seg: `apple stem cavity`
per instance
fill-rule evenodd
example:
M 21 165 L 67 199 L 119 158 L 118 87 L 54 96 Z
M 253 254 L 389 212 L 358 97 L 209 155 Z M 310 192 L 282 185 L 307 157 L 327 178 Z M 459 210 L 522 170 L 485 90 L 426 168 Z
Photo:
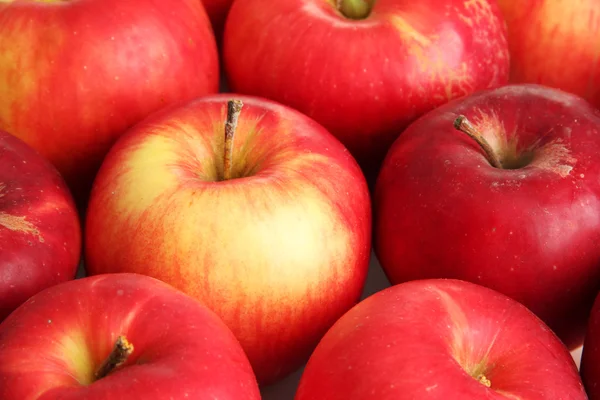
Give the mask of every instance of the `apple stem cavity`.
M 95 375 L 96 380 L 102 379 L 122 365 L 124 363 L 125 363 L 134 350 L 134 346 L 127 340 L 125 336 L 119 336 L 117 339 L 112 351 L 108 357 L 99 368 L 96 372 Z
M 358 20 L 367 18 L 370 14 L 374 0 L 336 0 L 336 7 L 339 12 L 347 18 L 352 19 Z
M 227 117 L 225 125 L 225 140 L 224 153 L 223 176 L 224 181 L 232 178 L 232 156 L 235 132 L 237 128 L 239 116 L 243 106 L 243 102 L 240 100 L 229 100 L 227 104 Z
M 491 165 L 497 168 L 503 168 L 502 164 L 499 159 L 496 155 L 489 143 L 485 138 L 471 123 L 464 115 L 461 115 L 455 119 L 454 124 L 454 128 L 466 134 L 478 143 L 483 150 L 485 151 L 487 158 Z

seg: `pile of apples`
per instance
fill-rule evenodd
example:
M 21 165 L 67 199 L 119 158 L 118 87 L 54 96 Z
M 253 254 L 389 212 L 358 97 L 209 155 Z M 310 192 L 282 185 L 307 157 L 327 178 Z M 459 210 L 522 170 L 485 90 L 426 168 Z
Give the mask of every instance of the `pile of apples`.
M 600 399 L 600 65 L 600 3 L 596 0 L 276 0 L 0 0 L 0 400 L 193 399 L 254 400 L 300 370 L 294 400 Z M 381 268 L 390 285 L 364 297 L 369 267 Z

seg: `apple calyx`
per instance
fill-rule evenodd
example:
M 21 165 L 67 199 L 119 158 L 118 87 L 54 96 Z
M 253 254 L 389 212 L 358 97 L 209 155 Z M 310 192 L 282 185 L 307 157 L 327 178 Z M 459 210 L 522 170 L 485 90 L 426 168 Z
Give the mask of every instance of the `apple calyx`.
M 491 381 L 483 374 L 479 374 L 476 379 L 482 384 L 487 387 L 490 388 L 491 386 Z
M 232 156 L 235 132 L 237 128 L 238 120 L 243 104 L 242 100 L 229 100 L 227 104 L 227 117 L 225 125 L 225 139 L 224 152 L 223 175 L 223 180 L 228 180 L 232 178 Z
M 128 358 L 134 350 L 134 346 L 127 340 L 125 336 L 119 336 L 117 339 L 112 351 L 96 372 L 95 375 L 96 380 L 102 379 L 122 365 Z
M 370 15 L 374 0 L 336 0 L 336 7 L 339 12 L 347 18 L 352 19 L 358 20 L 367 18 Z
M 488 142 L 485 138 L 471 123 L 464 115 L 460 115 L 455 119 L 454 124 L 454 128 L 466 134 L 478 143 L 485 152 L 488 160 L 492 166 L 502 169 L 503 167 L 501 162 Z

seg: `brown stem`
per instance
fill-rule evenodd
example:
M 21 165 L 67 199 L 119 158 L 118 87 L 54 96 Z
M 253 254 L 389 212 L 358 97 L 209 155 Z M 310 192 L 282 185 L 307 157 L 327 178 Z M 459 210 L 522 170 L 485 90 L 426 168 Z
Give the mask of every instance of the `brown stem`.
M 130 343 L 128 341 L 125 336 L 119 336 L 117 339 L 113 349 L 111 353 L 95 373 L 95 377 L 97 380 L 103 378 L 125 363 L 128 358 L 134 350 L 134 346 Z
M 502 164 L 490 145 L 483 135 L 476 129 L 464 115 L 460 115 L 454 122 L 454 127 L 458 130 L 466 134 L 478 143 L 485 152 L 488 160 L 491 164 L 493 166 L 497 168 L 502 168 Z
M 234 139 L 240 113 L 244 103 L 240 100 L 229 100 L 227 104 L 227 119 L 225 125 L 225 138 L 224 155 L 223 178 L 225 180 L 231 179 L 232 175 L 232 158 Z

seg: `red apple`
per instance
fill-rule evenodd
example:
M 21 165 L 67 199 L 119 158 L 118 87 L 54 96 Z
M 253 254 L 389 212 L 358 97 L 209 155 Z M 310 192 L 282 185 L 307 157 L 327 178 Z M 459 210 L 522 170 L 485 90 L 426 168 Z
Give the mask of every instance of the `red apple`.
M 379 260 L 392 284 L 423 278 L 458 278 L 484 285 L 510 296 L 527 306 L 546 322 L 572 350 L 582 343 L 588 313 L 600 284 L 600 114 L 584 100 L 568 93 L 538 85 L 509 85 L 504 87 L 480 92 L 442 106 L 422 117 L 403 132 L 388 153 L 377 183 L 375 199 L 375 249 Z
M 511 65 L 510 80 L 516 83 L 537 83 L 565 90 L 583 97 L 593 103 L 596 107 L 600 107 L 600 68 L 598 64 L 600 53 L 600 2 L 596 0 L 539 0 L 533 1 L 511 0 L 498 0 L 500 8 L 507 23 Z
M 575 363 L 565 346 L 548 327 L 524 306 L 510 298 L 488 288 L 463 281 L 438 279 L 414 281 L 394 286 L 377 293 L 358 304 L 340 319 L 324 337 L 312 355 L 302 376 L 295 400 L 506 400 L 510 399 L 535 400 L 587 400 Z
M 52 287 L 32 297 L 0 325 L 0 398 L 4 400 L 127 400 L 138 399 L 151 400 L 182 399 L 259 400 L 260 396 L 257 383 L 248 360 L 234 335 L 215 314 L 199 302 L 164 283 L 149 277 L 133 274 L 114 274 L 80 279 Z
M 292 109 L 264 99 L 234 95 L 242 104 L 241 114 L 236 101 L 229 102 L 230 94 L 202 97 L 183 106 L 161 111 L 133 128 L 118 141 L 105 159 L 93 188 L 87 217 L 85 246 L 88 273 L 135 272 L 158 278 L 203 301 L 223 319 L 241 342 L 262 385 L 272 383 L 288 374 L 305 362 L 320 338 L 339 317 L 359 300 L 368 269 L 371 243 L 371 211 L 368 187 L 357 163 L 339 141 L 313 120 Z M 224 131 L 235 132 L 235 140 L 225 139 Z
M 585 339 L 581 357 L 581 375 L 590 400 L 596 400 L 600 399 L 600 294 L 596 299 L 589 316 Z
M 228 12 L 234 0 L 202 0 L 203 5 L 204 5 L 210 19 L 217 41 L 220 42 L 222 37 L 224 27 Z
M 368 178 L 372 181 L 389 146 L 406 125 L 420 115 L 451 99 L 469 94 L 474 91 L 503 84 L 508 81 L 509 61 L 505 27 L 495 0 L 427 0 L 417 1 L 395 0 L 293 0 L 275 1 L 266 6 L 263 0 L 235 0 L 227 19 L 223 45 L 224 64 L 230 86 L 233 91 L 270 98 L 293 107 L 315 119 L 342 141 L 359 162 Z
M 68 188 L 57 170 L 44 158 L 18 138 L 0 131 L 0 321 L 31 296 L 46 288 L 68 280 L 74 279 L 81 256 L 81 229 L 78 213 Z
M 108 149 L 123 131 L 150 113 L 166 105 L 188 100 L 198 96 L 217 92 L 219 81 L 218 58 L 215 41 L 207 15 L 199 0 L 164 1 L 160 0 L 19 0 L 0 1 L 0 128 L 24 140 L 52 162 L 65 178 L 78 202 L 84 206 L 94 175 Z

